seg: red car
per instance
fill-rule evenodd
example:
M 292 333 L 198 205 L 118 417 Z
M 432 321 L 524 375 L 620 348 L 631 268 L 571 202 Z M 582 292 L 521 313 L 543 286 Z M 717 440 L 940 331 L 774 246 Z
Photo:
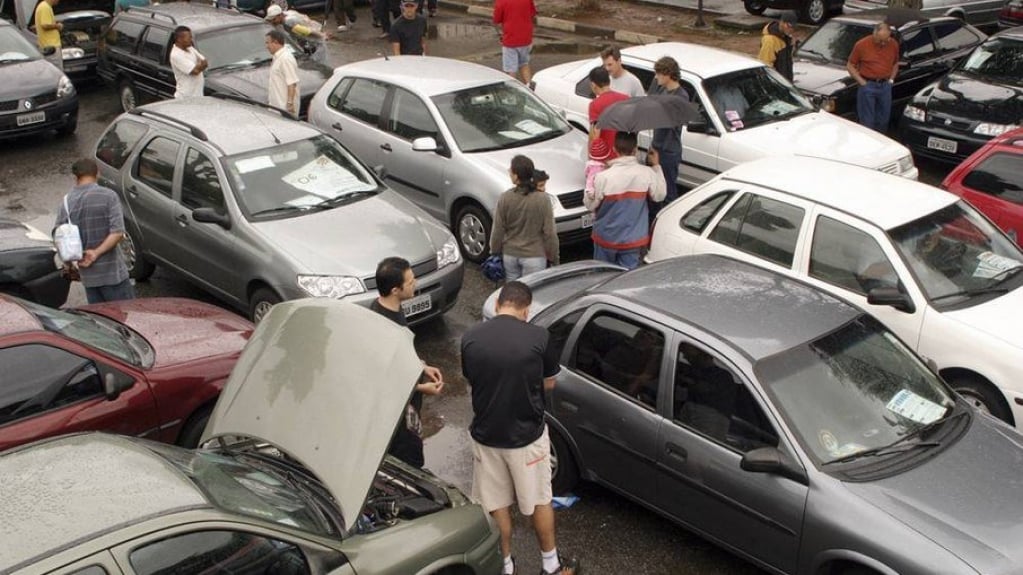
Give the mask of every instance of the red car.
M 993 222 L 1006 232 L 1017 244 L 1023 246 L 1020 239 L 1023 234 L 1023 127 L 993 139 L 966 159 L 946 177 L 941 186 L 949 191 L 962 197 L 982 212 Z
M 252 330 L 252 323 L 225 310 L 190 300 L 170 298 L 141 299 L 59 310 L 0 294 L 0 451 L 48 436 L 88 430 L 103 430 L 189 446 L 196 446 L 214 404 Z

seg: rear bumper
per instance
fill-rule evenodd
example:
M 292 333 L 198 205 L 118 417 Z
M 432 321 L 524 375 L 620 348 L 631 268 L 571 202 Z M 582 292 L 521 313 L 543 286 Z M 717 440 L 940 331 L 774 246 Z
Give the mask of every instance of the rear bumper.
M 59 129 L 77 121 L 77 117 L 79 104 L 77 94 L 73 96 L 44 107 L 32 110 L 32 112 L 45 112 L 45 121 L 19 126 L 17 117 L 25 115 L 26 111 L 15 112 L 0 114 L 0 138 L 17 137 Z
M 949 164 L 958 164 L 986 144 L 991 139 L 983 136 L 977 136 L 947 129 L 931 124 L 925 124 L 904 118 L 899 123 L 899 141 L 904 145 L 909 148 L 915 157 L 921 157 Z M 928 147 L 928 140 L 932 137 L 956 142 L 956 149 L 954 153 Z

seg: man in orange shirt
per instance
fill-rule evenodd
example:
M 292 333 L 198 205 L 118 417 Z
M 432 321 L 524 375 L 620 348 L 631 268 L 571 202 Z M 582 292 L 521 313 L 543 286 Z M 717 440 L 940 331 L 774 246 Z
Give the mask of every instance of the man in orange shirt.
M 882 133 L 888 129 L 892 98 L 892 87 L 898 71 L 899 48 L 897 43 L 892 37 L 890 26 L 885 21 L 875 25 L 872 35 L 860 40 L 855 44 L 847 63 L 847 70 L 860 86 L 857 92 L 857 116 L 860 123 Z

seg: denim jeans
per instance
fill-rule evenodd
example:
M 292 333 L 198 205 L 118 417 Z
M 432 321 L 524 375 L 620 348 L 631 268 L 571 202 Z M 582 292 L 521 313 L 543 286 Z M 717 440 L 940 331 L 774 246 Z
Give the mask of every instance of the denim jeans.
M 640 261 L 640 250 L 636 249 L 632 250 L 616 250 L 610 249 L 594 244 L 594 259 L 622 266 L 629 270 L 638 268 Z
M 518 279 L 525 275 L 543 270 L 547 267 L 547 261 L 546 257 L 514 257 L 506 254 L 502 256 L 506 281 L 513 281 Z
M 130 278 L 118 284 L 85 288 L 87 302 L 91 304 L 134 299 L 135 295 L 133 285 Z
M 878 132 L 885 133 L 889 125 L 892 97 L 892 84 L 887 81 L 869 81 L 864 85 L 858 88 L 857 95 L 857 114 L 859 123 Z
M 678 168 L 682 158 L 681 152 L 665 153 L 659 151 L 659 161 L 666 184 L 666 195 L 662 203 L 654 203 L 651 217 L 664 206 L 670 203 L 679 197 L 677 186 Z

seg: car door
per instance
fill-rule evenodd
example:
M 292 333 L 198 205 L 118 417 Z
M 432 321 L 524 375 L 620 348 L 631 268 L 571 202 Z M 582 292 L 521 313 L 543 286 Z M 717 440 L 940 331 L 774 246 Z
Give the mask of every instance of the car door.
M 3 373 L 4 385 L 0 386 L 0 451 L 38 439 L 74 432 L 101 430 L 129 435 L 143 435 L 158 430 L 158 417 L 155 401 L 143 375 L 122 365 L 87 355 L 83 349 L 62 349 L 59 342 L 22 339 L 0 345 L 0 369 Z M 112 401 L 104 396 L 103 378 L 108 373 L 136 381 Z
M 389 87 L 384 83 L 367 79 L 349 77 L 341 80 L 328 97 L 322 118 L 317 118 L 317 124 L 345 146 L 361 161 L 372 168 L 382 165 L 384 151 L 381 147 L 387 137 L 381 126 L 381 117 L 388 98 Z
M 125 78 L 132 82 L 136 81 L 140 65 L 137 54 L 138 45 L 145 29 L 145 25 L 122 17 L 117 19 L 106 33 L 103 48 L 100 52 L 102 56 L 99 68 L 104 79 L 115 84 Z
M 900 69 L 892 89 L 893 110 L 897 110 L 918 92 L 949 68 L 948 64 L 939 55 L 932 33 L 932 25 L 916 25 L 901 32 L 900 49 Z
M 139 49 L 139 68 L 136 89 L 154 98 L 163 99 L 172 97 L 176 89 L 176 81 L 168 61 L 169 50 L 171 42 L 171 30 L 165 27 L 149 26 L 144 33 Z
M 126 176 L 124 184 L 124 197 L 140 229 L 144 251 L 159 261 L 180 268 L 180 251 L 178 247 L 178 229 L 174 219 L 177 208 L 174 198 L 174 190 L 177 185 L 175 168 L 182 150 L 180 142 L 165 135 L 156 134 L 145 143 L 133 160 L 132 168 Z
M 445 210 L 442 191 L 446 188 L 444 175 L 452 162 L 451 148 L 438 128 L 438 121 L 425 102 L 415 94 L 401 87 L 394 87 L 384 118 L 387 140 L 381 145 L 382 163 L 386 169 L 385 181 L 393 188 L 437 217 L 443 217 Z M 437 145 L 436 152 L 414 151 L 411 145 L 415 139 L 426 137 L 433 138 Z
M 550 410 L 577 448 L 581 467 L 601 481 L 649 502 L 655 487 L 656 440 L 663 419 L 657 410 L 660 376 L 664 371 L 664 350 L 668 332 L 662 325 L 633 312 L 611 305 L 597 304 L 550 326 L 552 334 L 562 329 L 559 325 L 579 320 L 579 326 L 562 354 L 562 370 L 558 376 Z
M 693 192 L 684 199 L 659 213 L 652 234 L 652 242 L 648 257 L 650 262 L 672 257 L 692 254 L 703 233 L 711 224 L 722 210 L 738 194 L 737 185 L 733 182 L 722 180 Z
M 668 380 L 665 420 L 659 440 L 657 506 L 667 514 L 716 540 L 733 547 L 780 572 L 796 573 L 803 515 L 808 489 L 805 484 L 772 474 L 746 472 L 739 467 L 744 454 L 756 448 L 771 447 L 778 448 L 788 460 L 797 461 L 789 445 L 779 436 L 778 429 L 746 373 L 712 347 L 681 333 L 672 340 Z

